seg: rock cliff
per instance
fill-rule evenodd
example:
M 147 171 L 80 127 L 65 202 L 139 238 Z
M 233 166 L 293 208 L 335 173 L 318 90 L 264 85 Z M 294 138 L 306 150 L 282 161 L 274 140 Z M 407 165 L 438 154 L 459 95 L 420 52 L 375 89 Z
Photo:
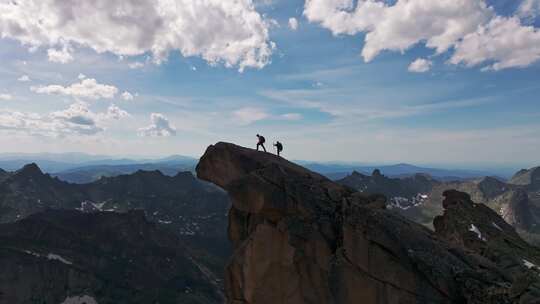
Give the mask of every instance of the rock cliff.
M 471 251 L 464 246 L 441 239 L 428 229 L 386 209 L 384 196 L 368 196 L 336 183 L 280 157 L 227 143 L 219 143 L 209 147 L 196 168 L 199 178 L 212 182 L 226 190 L 233 202 L 229 214 L 229 236 L 235 250 L 226 270 L 226 296 L 230 304 L 301 303 L 361 303 L 365 304 L 408 303 L 520 303 L 522 294 L 511 293 L 514 280 L 500 270 L 497 264 Z M 536 303 L 524 296 L 524 303 Z

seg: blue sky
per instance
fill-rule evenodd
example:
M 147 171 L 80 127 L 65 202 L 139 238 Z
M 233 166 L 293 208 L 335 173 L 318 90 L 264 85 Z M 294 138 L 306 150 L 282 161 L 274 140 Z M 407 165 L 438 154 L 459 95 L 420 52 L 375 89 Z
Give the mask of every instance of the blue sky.
M 72 14 L 97 14 L 96 25 L 62 15 L 69 5 L 60 1 L 48 0 L 22 9 L 0 0 L 6 13 L 0 13 L 0 140 L 1 152 L 60 152 L 75 151 L 101 154 L 159 156 L 173 154 L 199 156 L 209 144 L 219 141 L 229 141 L 248 146 L 255 144 L 255 133 L 264 134 L 269 143 L 279 139 L 285 144 L 285 156 L 294 159 L 380 163 L 404 162 L 451 166 L 531 166 L 540 164 L 540 62 L 539 1 L 446 1 L 366 1 L 324 0 L 298 1 L 271 0 L 251 2 L 211 1 L 206 7 L 191 6 L 192 20 L 182 14 L 191 1 L 148 1 L 148 6 L 177 7 L 148 21 L 128 18 L 119 26 L 109 13 L 122 9 L 132 14 L 149 11 L 147 7 L 137 8 L 137 1 L 104 1 L 112 8 L 104 13 L 89 4 L 85 7 L 68 7 Z M 43 18 L 45 22 L 22 21 L 23 9 Z M 163 20 L 178 22 L 182 27 L 162 27 Z M 458 34 L 440 33 L 453 24 Z M 288 21 L 295 17 L 297 28 Z

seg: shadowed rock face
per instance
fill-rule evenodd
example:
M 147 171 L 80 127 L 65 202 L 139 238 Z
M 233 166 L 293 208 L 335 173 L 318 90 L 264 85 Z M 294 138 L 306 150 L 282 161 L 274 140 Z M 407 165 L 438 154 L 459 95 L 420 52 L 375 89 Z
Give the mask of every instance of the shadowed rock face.
M 526 243 L 516 232 L 513 227 L 506 222 L 495 212 L 484 204 L 475 204 L 468 194 L 454 190 L 449 190 L 444 192 L 445 199 L 443 205 L 445 210 L 443 215 L 435 218 L 434 225 L 437 234 L 451 243 L 470 250 L 496 264 L 500 271 L 505 274 L 512 283 L 511 295 L 515 298 L 519 298 L 522 303 L 540 303 L 540 249 Z
M 49 210 L 42 213 L 37 213 L 14 223 L 0 224 L 0 304 L 25 304 L 34 303 L 47 304 L 70 303 L 178 303 L 207 304 L 222 303 L 223 297 L 220 291 L 218 279 L 202 265 L 196 261 L 196 254 L 178 238 L 174 234 L 158 229 L 157 225 L 147 221 L 143 211 L 132 211 L 122 214 L 111 212 L 87 214 L 72 210 Z M 65 299 L 90 297 L 85 301 L 69 302 Z
M 208 148 L 197 167 L 198 177 L 224 188 L 229 194 L 233 204 L 229 212 L 229 236 L 234 246 L 234 252 L 226 271 L 226 295 L 229 303 L 360 303 L 364 304 L 409 303 L 514 303 L 510 296 L 511 280 L 500 272 L 494 263 L 465 251 L 440 239 L 427 229 L 385 209 L 385 198 L 380 196 L 367 196 L 332 182 L 324 177 L 276 156 L 226 143 L 219 143 Z

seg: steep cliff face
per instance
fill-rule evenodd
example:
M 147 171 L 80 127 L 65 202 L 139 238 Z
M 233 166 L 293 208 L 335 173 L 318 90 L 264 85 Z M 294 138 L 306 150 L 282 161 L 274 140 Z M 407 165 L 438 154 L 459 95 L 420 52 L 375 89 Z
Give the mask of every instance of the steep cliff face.
M 232 203 L 229 213 L 229 236 L 234 246 L 234 252 L 226 271 L 226 295 L 229 303 L 361 303 L 365 304 L 408 303 L 512 303 L 510 292 L 512 281 L 501 273 L 495 264 L 471 254 L 440 239 L 427 229 L 385 209 L 385 198 L 381 196 L 367 196 L 332 182 L 326 178 L 276 156 L 226 143 L 219 143 L 208 148 L 197 167 L 198 176 L 223 188 L 229 193 Z

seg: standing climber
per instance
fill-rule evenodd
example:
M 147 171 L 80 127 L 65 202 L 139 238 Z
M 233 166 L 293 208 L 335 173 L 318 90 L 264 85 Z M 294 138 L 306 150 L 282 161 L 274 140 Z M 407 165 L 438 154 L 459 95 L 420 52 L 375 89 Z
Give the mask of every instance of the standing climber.
M 281 144 L 278 140 L 274 145 L 275 146 L 277 151 L 277 155 L 280 156 L 280 154 L 283 150 L 283 147 L 282 142 Z
M 257 134 L 258 142 L 256 146 L 258 152 L 259 150 L 259 146 L 261 146 L 264 151 L 265 152 L 266 152 L 265 145 L 264 147 L 265 140 L 264 136 Z

